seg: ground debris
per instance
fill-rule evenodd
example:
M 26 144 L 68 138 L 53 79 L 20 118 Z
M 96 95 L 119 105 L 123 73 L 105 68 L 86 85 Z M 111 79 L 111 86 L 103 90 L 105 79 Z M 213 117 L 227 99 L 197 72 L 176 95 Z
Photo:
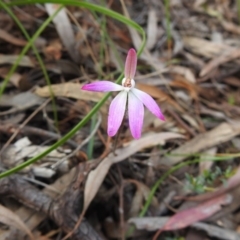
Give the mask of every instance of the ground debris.
M 240 218 L 240 205 L 238 200 L 240 196 L 240 151 L 240 75 L 239 6 L 238 1 L 175 0 L 167 1 L 105 1 L 95 0 L 96 9 L 64 5 L 59 13 L 36 39 L 33 48 L 24 53 L 13 74 L 10 74 L 24 47 L 28 46 L 29 41 L 4 7 L 9 1 L 0 2 L 0 172 L 33 161 L 21 171 L 0 180 L 0 239 L 86 239 L 131 239 L 136 240 L 157 239 L 157 234 L 161 234 L 158 239 L 194 239 L 239 240 Z M 100 80 L 115 81 L 122 72 L 126 54 L 131 47 L 139 50 L 142 41 L 140 31 L 127 24 L 129 20 L 119 21 L 109 16 L 109 9 L 131 19 L 141 26 L 146 33 L 146 46 L 138 59 L 135 81 L 137 88 L 151 95 L 161 108 L 166 119 L 164 122 L 154 117 L 150 111 L 145 112 L 141 139 L 133 140 L 129 129 L 128 116 L 124 118 L 122 128 L 117 137 L 112 138 L 107 135 L 108 111 L 110 103 L 117 93 L 113 93 L 94 116 L 85 121 L 84 117 L 106 96 L 104 92 L 81 91 L 84 84 Z M 29 1 L 24 5 L 15 6 L 11 9 L 31 38 L 48 17 L 53 15 L 59 4 L 51 3 L 29 5 Z M 66 141 L 61 142 L 79 122 L 82 127 Z M 47 155 L 34 162 L 35 157 L 49 150 Z M 75 3 L 84 6 L 92 5 L 81 1 Z M 94 11 L 101 8 L 107 15 Z M 62 146 L 50 148 L 60 141 Z M 42 61 L 35 54 L 37 50 Z

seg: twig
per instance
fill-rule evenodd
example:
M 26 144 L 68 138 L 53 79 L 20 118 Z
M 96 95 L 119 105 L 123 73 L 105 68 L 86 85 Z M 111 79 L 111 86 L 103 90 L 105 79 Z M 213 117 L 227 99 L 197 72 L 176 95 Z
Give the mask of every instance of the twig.
M 88 143 L 93 136 L 94 136 L 98 129 L 101 123 L 102 119 L 101 115 L 99 114 L 98 120 L 97 124 L 96 124 L 94 129 L 91 133 L 81 144 L 77 146 L 77 148 L 68 155 L 57 162 L 50 167 L 53 169 L 55 169 L 65 161 L 68 159 L 69 159 L 75 155 L 84 145 Z
M 0 195 L 5 196 L 10 195 L 20 202 L 29 207 L 35 210 L 40 211 L 44 213 L 49 217 L 65 232 L 71 231 L 76 224 L 78 217 L 76 211 L 76 206 L 78 206 L 81 201 L 82 195 L 80 188 L 74 189 L 71 185 L 61 198 L 57 201 L 53 199 L 26 181 L 25 181 L 20 175 L 16 174 L 2 179 L 0 179 Z M 73 234 L 71 239 L 78 240 L 90 240 L 88 239 L 102 240 L 102 238 L 89 224 L 85 219 Z
M 60 138 L 60 136 L 58 134 L 41 129 L 33 127 L 27 126 L 25 126 L 21 129 L 17 129 L 21 126 L 17 124 L 3 124 L 5 125 L 0 125 L 0 131 L 6 132 L 19 130 L 19 132 L 26 134 L 34 134 L 49 138 L 55 139 L 55 140 Z M 75 142 L 71 140 L 68 140 L 67 143 L 73 147 L 75 148 L 78 147 L 78 144 Z
M 182 127 L 183 128 L 193 137 L 197 136 L 196 135 L 195 131 L 191 129 L 188 125 L 183 122 L 175 112 L 169 109 L 167 110 L 171 115 Z
M 110 151 L 110 147 L 111 137 L 108 136 L 107 139 L 107 141 L 105 145 L 105 150 L 104 151 L 98 159 L 103 159 L 108 155 Z M 99 133 L 99 137 L 102 138 L 100 137 L 101 135 L 100 130 L 98 133 Z
M 34 116 L 49 103 L 51 99 L 50 98 L 48 99 L 33 112 L 19 127 L 13 134 L 9 139 L 4 145 L 0 152 L 0 156 L 2 153 L 9 145 L 17 135 L 20 131 Z

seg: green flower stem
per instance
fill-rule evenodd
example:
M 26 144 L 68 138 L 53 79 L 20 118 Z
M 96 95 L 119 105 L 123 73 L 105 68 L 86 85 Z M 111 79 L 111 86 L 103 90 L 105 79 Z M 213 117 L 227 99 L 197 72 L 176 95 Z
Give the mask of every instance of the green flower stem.
M 106 79 L 104 75 L 102 70 L 104 58 L 104 49 L 106 45 L 106 39 L 103 28 L 104 30 L 106 23 L 106 19 L 104 15 L 103 14 L 103 19 L 100 24 L 100 33 L 101 37 L 100 48 L 100 52 L 99 63 L 97 66 L 98 75 L 97 79 Z M 94 144 L 95 136 L 93 136 L 89 142 L 87 148 L 87 152 L 88 160 L 92 159 L 93 155 Z M 97 122 L 97 114 L 94 114 L 92 118 L 91 117 L 90 134 L 93 130 Z M 91 12 L 95 18 L 99 21 L 100 21 L 100 19 L 94 11 L 91 11 Z M 84 1 L 87 2 L 89 1 Z
M 87 148 L 87 152 L 88 160 L 92 159 L 93 155 L 94 143 L 95 136 L 92 136 L 92 137 L 89 142 Z M 97 114 L 94 114 L 92 118 L 91 117 L 90 133 L 88 134 L 92 134 L 91 133 L 94 129 L 96 125 L 97 121 Z
M 54 119 L 56 127 L 57 127 L 58 123 L 58 119 L 56 105 L 54 95 L 52 90 L 51 85 L 50 79 L 43 61 L 40 55 L 39 54 L 37 49 L 34 44 L 32 44 L 32 48 L 34 53 L 35 54 L 41 68 L 44 76 L 48 85 L 51 98 L 52 102 L 52 106 L 54 115 Z M 12 11 L 4 2 L 0 2 L 0 7 L 2 7 L 12 18 L 16 23 L 24 35 L 27 40 L 30 41 L 31 39 L 27 32 L 22 24 Z M 8 77 L 7 80 L 5 81 L 9 81 Z
M 142 42 L 141 46 L 138 51 L 138 57 L 142 52 L 146 43 L 146 36 L 144 31 L 138 24 L 131 20 L 113 11 L 103 7 L 96 5 L 84 2 L 80 2 L 75 0 L 28 0 L 26 1 L 16 1 L 7 3 L 8 6 L 12 6 L 28 4 L 43 3 L 53 3 L 60 4 L 58 3 L 69 5 L 81 7 L 91 10 L 96 11 L 111 17 L 135 29 L 141 33 L 142 37 Z M 103 105 L 110 95 L 110 93 L 107 93 L 100 102 L 96 104 L 90 112 L 70 131 L 62 138 L 46 150 L 38 155 L 19 165 L 4 172 L 0 174 L 0 178 L 8 176 L 26 167 L 40 159 L 44 157 L 52 151 L 58 147 L 63 144 L 75 134 L 80 128 L 84 126 L 99 109 Z M 46 20 L 40 28 L 35 34 L 31 40 L 31 42 L 27 45 L 29 48 L 34 41 L 39 35 L 55 15 L 53 15 Z M 123 77 L 123 72 L 117 80 L 116 83 L 120 83 Z M 21 54 L 23 56 L 26 52 L 26 46 Z M 11 71 L 10 76 L 17 68 Z M 15 63 L 16 67 L 19 61 Z

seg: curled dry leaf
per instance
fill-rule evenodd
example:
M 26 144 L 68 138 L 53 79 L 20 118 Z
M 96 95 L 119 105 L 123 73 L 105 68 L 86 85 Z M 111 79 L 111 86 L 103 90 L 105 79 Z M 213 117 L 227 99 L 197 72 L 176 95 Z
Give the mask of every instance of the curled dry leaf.
M 57 15 L 53 20 L 54 23 L 56 27 L 58 33 L 63 43 L 71 57 L 75 62 L 79 62 L 79 53 L 76 48 L 75 43 L 75 36 L 72 28 L 71 23 L 67 15 L 65 8 L 63 8 Z M 46 9 L 48 13 L 51 17 L 52 16 L 59 6 L 60 5 L 55 4 L 47 3 L 49 4 L 45 4 Z
M 218 211 L 221 210 L 222 205 L 226 205 L 231 203 L 232 199 L 231 195 L 226 194 L 217 197 L 213 199 L 207 201 L 195 207 L 185 210 L 181 211 L 170 217 L 164 225 L 160 227 L 159 231 L 154 235 L 153 239 L 157 239 L 157 238 L 162 231 L 178 230 L 189 226 L 197 222 L 207 218 L 211 216 Z
M 226 52 L 220 56 L 217 57 L 212 60 L 202 69 L 200 73 L 200 77 L 203 77 L 208 74 L 212 71 L 217 67 L 220 66 L 220 65 L 230 61 L 236 59 L 240 57 L 240 50 L 236 49 L 233 49 Z
M 141 217 L 138 217 L 134 218 L 130 218 L 127 223 L 134 224 L 138 230 L 142 230 L 155 231 L 164 226 L 170 218 L 168 217 L 145 217 L 139 218 Z
M 19 217 L 18 215 L 17 215 L 13 212 L 7 208 L 1 205 L 0 206 L 0 222 L 10 226 L 13 226 L 18 229 L 24 232 L 28 235 L 31 240 L 34 240 L 34 238 L 32 234 L 28 228 L 25 224 Z
M 216 57 L 221 55 L 225 52 L 227 52 L 233 48 L 225 44 L 212 42 L 210 41 L 194 37 L 183 37 L 183 42 L 185 47 L 191 51 L 196 54 L 204 57 L 211 58 Z
M 14 86 L 18 88 L 19 86 L 19 82 L 20 82 L 22 78 L 22 74 L 15 72 L 16 73 L 12 74 L 10 78 L 9 79 L 9 80 Z M 7 77 L 9 70 L 9 68 L 7 67 L 1 67 L 0 70 L 0 77 L 5 78 Z
M 211 161 L 206 161 L 207 156 L 201 156 L 200 159 L 204 160 L 200 162 L 199 165 L 199 172 L 200 176 L 202 173 L 203 175 L 206 170 L 210 170 L 214 162 L 210 160 Z M 205 151 L 204 151 L 203 155 L 214 156 L 216 155 L 217 151 L 217 147 L 213 147 L 213 148 L 208 149 Z
M 16 55 L 8 55 L 0 54 L 0 65 L 3 64 L 14 64 L 18 58 L 20 56 Z M 27 67 L 32 67 L 30 68 L 34 67 L 34 64 L 31 59 L 27 56 L 23 56 L 21 60 L 18 65 L 18 66 Z
M 91 92 L 85 91 L 81 91 L 81 89 L 83 85 L 81 84 L 76 83 L 72 83 L 68 82 L 70 83 L 54 84 L 51 85 L 51 86 L 54 96 L 60 97 L 66 97 L 83 100 L 91 101 L 95 102 L 99 102 L 102 98 L 104 95 L 104 93 Z M 41 88 L 37 88 L 35 92 L 38 95 L 42 97 L 50 97 L 49 87 L 47 86 L 45 86 Z
M 226 21 L 227 20 L 222 20 L 221 23 L 225 30 L 230 31 L 228 32 L 234 33 L 238 35 L 240 34 L 240 27 L 232 22 Z
M 148 186 L 138 181 L 133 179 L 130 179 L 126 181 L 128 182 L 136 185 L 137 189 L 135 193 L 132 201 L 130 210 L 129 215 L 129 217 L 134 217 L 138 215 L 142 206 L 143 202 L 143 200 L 147 200 L 151 190 L 150 189 Z M 158 201 L 156 197 L 155 196 L 152 200 L 151 205 L 156 208 L 157 208 L 158 204 Z
M 2 29 L 0 29 L 0 38 L 12 44 L 19 46 L 25 46 L 27 43 L 28 42 L 24 40 L 16 37 L 12 35 L 6 31 Z
M 233 231 L 229 230 L 225 228 L 224 229 L 219 227 L 204 223 L 200 222 L 198 222 L 190 225 L 193 227 L 197 229 L 202 230 L 207 232 L 209 236 L 218 238 L 224 240 L 228 239 L 229 240 L 238 240 L 240 239 L 240 235 L 237 233 Z M 169 219 L 169 217 L 146 217 L 142 218 L 132 218 L 128 220 L 128 223 L 133 224 L 135 225 L 137 229 L 142 230 L 155 231 L 164 226 Z
M 136 87 L 141 90 L 147 93 L 153 97 L 161 101 L 165 101 L 169 104 L 171 105 L 176 109 L 181 112 L 185 112 L 184 111 L 180 105 L 167 94 L 160 89 L 154 86 L 141 83 L 136 83 Z
M 211 216 L 218 211 L 221 210 L 222 205 L 226 205 L 231 203 L 232 199 L 231 195 L 222 195 L 220 196 L 215 198 L 207 201 L 193 208 L 181 211 L 172 216 L 161 229 L 165 231 L 181 229 L 186 227 L 194 223 L 202 220 L 207 218 Z
M 193 99 L 197 100 L 198 98 L 198 89 L 196 85 L 190 82 L 183 79 L 177 77 L 177 79 L 171 82 L 170 85 L 171 86 L 182 88 L 187 90 L 189 93 L 192 99 Z
M 122 148 L 115 151 L 116 156 L 112 153 L 107 157 L 97 166 L 97 168 L 90 172 L 87 178 L 85 187 L 84 192 L 84 206 L 83 211 L 86 211 L 89 205 L 95 196 L 97 192 L 109 170 L 112 164 L 125 160 L 128 157 L 140 150 L 149 147 L 157 145 L 164 145 L 167 140 L 170 139 L 180 138 L 184 138 L 184 136 L 176 133 L 166 132 L 160 133 L 155 133 L 145 136 L 140 139 L 131 141 L 128 145 Z
M 157 23 L 158 19 L 157 18 L 157 13 L 155 9 L 153 8 L 148 11 L 148 16 L 147 33 L 147 41 L 146 45 L 147 49 L 152 49 L 156 43 L 157 39 L 158 28 Z
M 215 128 L 207 132 L 197 135 L 196 137 L 182 145 L 176 149 L 171 152 L 171 155 L 175 155 L 177 156 L 172 156 L 166 157 L 162 159 L 162 164 L 171 165 L 172 165 L 176 164 L 187 158 L 187 154 L 191 154 L 198 153 L 203 150 L 213 147 L 221 143 L 228 141 L 234 137 L 240 134 L 240 123 L 238 122 L 234 122 L 230 123 L 223 123 L 218 126 Z
M 40 97 L 37 95 L 31 92 L 24 92 L 19 94 L 9 95 L 5 94 L 1 97 L 0 106 L 6 107 L 11 107 L 19 111 L 27 109 L 32 107 L 35 106 L 41 105 L 45 100 L 45 99 Z M 1 112 L 0 114 L 1 116 Z
M 26 158 L 30 158 L 35 156 L 41 153 L 50 147 L 48 146 L 35 145 L 27 146 L 23 147 L 20 149 L 14 145 L 10 145 L 6 150 L 4 153 L 4 155 L 2 161 L 5 161 L 7 165 L 7 161 L 12 163 L 12 164 L 16 163 L 15 164 L 22 159 Z M 48 159 L 54 162 L 66 156 L 66 155 L 63 150 L 64 149 L 59 148 L 54 150 L 47 155 L 46 159 Z
M 85 212 L 93 199 L 95 196 L 105 177 L 108 172 L 108 171 L 113 163 L 111 160 L 111 158 L 107 157 L 98 165 L 98 167 L 90 172 L 87 179 L 84 190 L 84 205 L 83 212 Z
M 43 49 L 45 50 L 43 50 L 45 54 L 47 59 L 50 60 L 59 60 L 61 58 L 62 54 L 61 51 L 62 53 L 62 45 L 58 39 L 57 40 L 50 42 L 48 46 Z
M 170 68 L 170 72 L 177 74 L 178 74 L 182 75 L 185 79 L 191 83 L 196 83 L 196 79 L 193 73 L 189 68 L 181 66 L 171 66 Z

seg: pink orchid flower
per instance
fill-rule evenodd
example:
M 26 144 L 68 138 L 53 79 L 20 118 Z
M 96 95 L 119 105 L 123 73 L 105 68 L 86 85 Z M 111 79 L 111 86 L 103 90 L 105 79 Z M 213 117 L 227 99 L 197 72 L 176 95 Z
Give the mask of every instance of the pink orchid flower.
M 152 97 L 146 93 L 135 88 L 135 83 L 134 78 L 136 70 L 137 62 L 137 57 L 135 49 L 129 49 L 125 64 L 125 75 L 122 81 L 122 85 L 116 84 L 112 82 L 103 80 L 84 85 L 81 90 L 100 92 L 121 91 L 112 101 L 110 105 L 109 111 L 108 122 L 108 135 L 112 137 L 117 133 L 124 117 L 126 108 L 126 104 L 128 104 L 128 110 L 129 124 L 132 135 L 135 139 L 140 138 L 143 124 L 144 112 L 144 105 L 158 118 L 164 121 L 164 117 L 159 107 Z

